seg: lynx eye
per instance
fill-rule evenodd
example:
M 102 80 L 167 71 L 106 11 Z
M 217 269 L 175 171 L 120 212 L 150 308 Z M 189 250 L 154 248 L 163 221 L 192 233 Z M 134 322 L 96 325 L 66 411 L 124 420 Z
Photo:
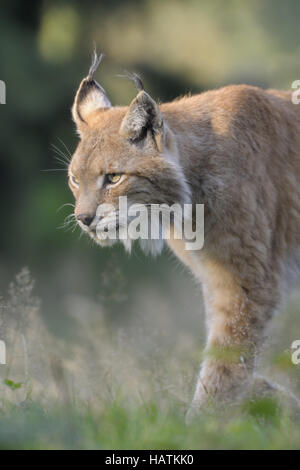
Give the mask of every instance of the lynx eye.
M 79 182 L 74 175 L 71 174 L 70 177 L 71 182 L 74 186 L 79 187 Z
M 114 184 L 118 183 L 121 179 L 122 175 L 121 174 L 113 173 L 112 174 L 108 174 L 106 175 L 106 179 L 108 184 Z

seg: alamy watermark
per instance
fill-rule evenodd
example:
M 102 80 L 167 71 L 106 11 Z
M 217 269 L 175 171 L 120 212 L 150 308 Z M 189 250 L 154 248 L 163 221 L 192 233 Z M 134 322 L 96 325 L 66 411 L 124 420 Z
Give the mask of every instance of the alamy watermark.
M 5 365 L 6 363 L 6 345 L 4 341 L 0 340 L 0 365 Z
M 0 80 L 0 104 L 6 104 L 6 85 L 4 81 Z
M 170 206 L 166 204 L 128 204 L 128 200 L 127 196 L 120 196 L 118 207 L 112 204 L 102 204 L 98 206 L 96 215 L 92 223 L 91 228 L 97 236 L 99 240 L 124 240 L 128 239 L 133 240 L 164 240 L 175 239 L 185 241 L 185 250 L 199 250 L 203 247 L 204 241 L 204 204 L 182 204 L 175 203 Z
M 291 356 L 292 363 L 295 365 L 299 365 L 300 363 L 300 340 L 294 340 L 291 346 L 291 350 L 292 348 L 293 352 Z

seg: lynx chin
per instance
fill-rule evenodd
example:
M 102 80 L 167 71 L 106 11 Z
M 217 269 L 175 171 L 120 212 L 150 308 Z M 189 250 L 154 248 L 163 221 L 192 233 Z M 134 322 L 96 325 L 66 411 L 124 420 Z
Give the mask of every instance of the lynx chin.
M 116 242 L 100 236 L 96 212 L 105 203 L 112 209 L 101 214 L 101 226 L 104 232 L 113 219 L 117 231 L 123 224 L 117 217 L 119 196 L 126 196 L 128 204 L 157 205 L 204 204 L 204 247 L 198 250 L 187 250 L 184 239 L 176 237 L 176 223 L 172 225 L 170 238 L 165 241 L 178 258 L 188 266 L 202 286 L 206 313 L 207 341 L 206 352 L 197 383 L 191 410 L 196 411 L 206 407 L 208 403 L 221 403 L 234 400 L 253 392 L 271 391 L 274 386 L 254 374 L 256 359 L 261 348 L 268 324 L 283 300 L 283 295 L 297 274 L 300 258 L 300 108 L 291 103 L 291 93 L 240 85 L 230 86 L 158 105 L 144 89 L 139 76 L 131 75 L 139 92 L 128 107 L 112 106 L 104 90 L 93 78 L 101 59 L 96 53 L 87 77 L 83 79 L 76 94 L 72 112 L 80 140 L 69 166 L 69 184 L 76 200 L 75 215 L 80 227 L 100 245 Z M 161 252 L 163 241 L 151 240 L 140 240 L 142 248 L 153 253 Z M 131 239 L 121 240 L 129 250 Z

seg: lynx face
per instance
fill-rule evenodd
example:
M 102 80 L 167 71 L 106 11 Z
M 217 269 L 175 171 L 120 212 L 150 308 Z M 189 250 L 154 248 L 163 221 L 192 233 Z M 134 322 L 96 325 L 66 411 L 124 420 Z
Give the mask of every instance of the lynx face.
M 119 196 L 126 196 L 128 206 L 135 204 L 183 204 L 189 200 L 189 189 L 184 179 L 182 171 L 175 159 L 169 157 L 170 153 L 176 153 L 170 132 L 164 125 L 163 118 L 157 104 L 142 88 L 128 108 L 112 107 L 103 89 L 92 77 L 100 61 L 96 56 L 88 76 L 81 83 L 74 102 L 73 115 L 81 140 L 74 154 L 69 167 L 69 185 L 75 197 L 75 215 L 79 225 L 86 232 L 100 245 L 112 244 L 116 240 L 106 239 L 106 233 L 114 228 L 126 247 L 130 249 L 131 241 L 124 237 L 122 230 L 128 220 L 124 220 L 124 215 L 119 212 Z M 148 249 L 159 252 L 163 246 L 161 240 L 154 243 L 149 240 Z

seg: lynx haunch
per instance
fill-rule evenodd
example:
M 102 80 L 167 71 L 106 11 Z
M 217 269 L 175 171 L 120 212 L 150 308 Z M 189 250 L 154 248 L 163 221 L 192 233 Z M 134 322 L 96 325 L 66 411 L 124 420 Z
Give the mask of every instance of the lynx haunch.
M 96 236 L 95 215 L 100 204 L 110 203 L 117 208 L 119 196 L 126 196 L 131 203 L 154 204 L 205 204 L 205 241 L 202 250 L 186 251 L 184 241 L 172 237 L 167 243 L 182 262 L 186 264 L 202 284 L 206 314 L 207 336 L 206 357 L 202 365 L 193 401 L 193 409 L 199 409 L 212 399 L 219 402 L 237 397 L 253 388 L 262 389 L 271 387 L 265 380 L 254 378 L 255 360 L 263 342 L 267 326 L 275 311 L 280 307 L 285 289 L 291 282 L 291 275 L 296 272 L 300 233 L 300 108 L 292 104 L 290 93 L 241 85 L 230 86 L 158 105 L 144 90 L 139 77 L 133 76 L 139 93 L 128 107 L 112 107 L 104 89 L 92 78 L 101 59 L 95 55 L 89 74 L 81 83 L 73 105 L 73 117 L 81 139 L 69 166 L 69 184 L 76 200 L 75 215 L 81 228 L 100 244 L 101 240 Z M 160 251 L 154 242 L 149 241 L 152 252 Z M 111 214 L 107 214 L 102 221 L 110 220 Z M 127 239 L 127 249 L 131 242 Z

